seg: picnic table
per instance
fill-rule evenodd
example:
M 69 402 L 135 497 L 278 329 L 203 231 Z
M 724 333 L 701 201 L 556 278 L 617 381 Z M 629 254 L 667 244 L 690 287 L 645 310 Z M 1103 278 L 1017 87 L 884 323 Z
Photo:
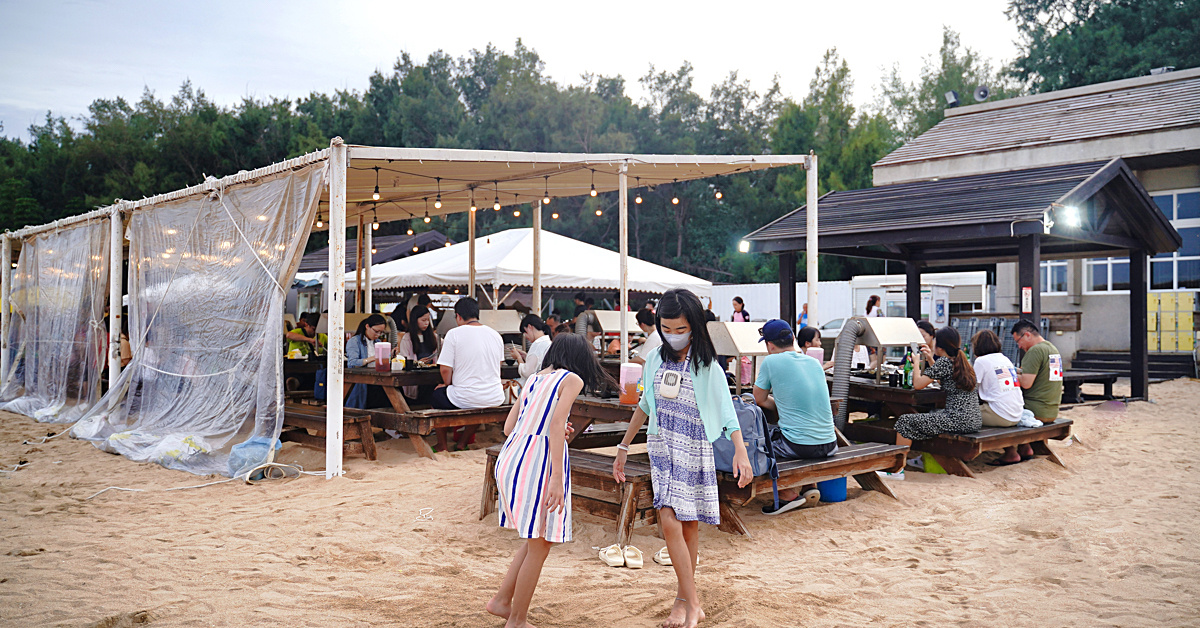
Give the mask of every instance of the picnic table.
M 1085 399 L 1082 389 L 1082 384 L 1087 383 L 1103 384 L 1103 399 L 1108 400 L 1113 398 L 1113 385 L 1121 374 L 1117 372 L 1105 371 L 1090 371 L 1068 370 L 1063 372 L 1063 392 L 1062 403 L 1083 403 Z
M 431 367 L 402 371 L 380 372 L 372 368 L 348 368 L 344 369 L 345 394 L 348 394 L 351 385 L 356 384 L 378 385 L 382 387 L 395 411 L 402 414 L 411 410 L 401 391 L 402 387 L 437 385 L 443 384 L 439 367 Z M 501 380 L 518 379 L 517 366 L 501 365 Z
M 570 421 L 575 430 L 568 442 L 568 446 L 577 449 L 583 449 L 615 446 L 623 438 L 637 406 L 633 404 L 621 404 L 617 398 L 602 398 L 593 396 L 579 395 L 572 407 Z M 644 442 L 645 438 L 645 426 L 635 438 L 634 442 Z
M 872 379 L 851 376 L 850 380 L 849 399 L 851 411 L 865 411 L 871 414 L 877 414 L 882 418 L 894 418 L 902 414 L 926 412 L 945 406 L 945 392 L 939 388 L 929 387 L 920 390 L 899 388 L 877 383 Z M 832 376 L 827 374 L 827 381 L 832 388 Z M 854 439 L 848 432 L 847 437 Z

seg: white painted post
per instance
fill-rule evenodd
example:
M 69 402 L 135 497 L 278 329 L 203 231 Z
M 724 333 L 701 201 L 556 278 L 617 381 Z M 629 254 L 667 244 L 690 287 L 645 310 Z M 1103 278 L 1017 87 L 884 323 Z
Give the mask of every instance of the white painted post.
M 619 326 L 620 340 L 620 363 L 627 362 L 629 355 L 629 345 L 626 312 L 628 308 L 628 290 L 627 286 L 628 272 L 628 210 L 627 177 L 628 163 L 621 163 L 619 170 L 619 250 L 620 254 L 619 297 L 620 322 Z
M 363 232 L 364 218 L 361 211 L 358 216 L 358 224 L 356 234 L 356 247 L 357 245 L 356 258 L 355 291 L 355 313 L 362 313 L 363 263 L 364 259 L 364 236 Z
M 467 293 L 469 297 L 475 298 L 475 294 L 476 250 L 476 210 L 469 211 L 468 228 L 469 248 L 468 291 Z
M 345 318 L 346 210 L 347 194 L 346 183 L 348 163 L 347 147 L 339 136 L 331 141 L 330 164 L 330 187 L 329 254 L 328 258 L 330 282 L 328 330 L 329 345 L 327 350 L 326 463 L 326 478 L 330 479 L 342 475 L 344 397 L 343 392 L 345 349 Z
M 818 167 L 818 159 L 815 153 L 810 152 L 805 165 L 807 177 L 806 186 L 806 230 L 807 234 L 806 247 L 806 275 L 808 299 L 808 316 L 809 324 L 815 327 L 819 326 L 818 311 Z
M 10 323 L 12 268 L 12 237 L 4 233 L 0 247 L 0 255 L 2 263 L 0 270 L 0 387 L 6 385 L 10 367 L 9 360 L 8 334 Z
M 113 208 L 110 224 L 109 295 L 109 349 L 108 354 L 109 376 L 109 388 L 114 387 L 121 372 L 120 344 L 122 313 L 122 298 L 123 292 L 122 279 L 123 257 L 123 224 L 119 205 Z
M 372 224 L 368 224 L 365 229 L 363 240 L 364 244 L 363 255 L 363 283 L 365 291 L 363 296 L 364 306 L 363 311 L 367 313 L 373 312 L 373 285 L 372 278 L 373 252 L 373 220 Z
M 534 201 L 531 205 L 533 216 L 533 266 L 531 311 L 539 316 L 541 315 L 541 270 L 540 266 L 541 250 L 541 233 L 542 203 L 540 199 Z

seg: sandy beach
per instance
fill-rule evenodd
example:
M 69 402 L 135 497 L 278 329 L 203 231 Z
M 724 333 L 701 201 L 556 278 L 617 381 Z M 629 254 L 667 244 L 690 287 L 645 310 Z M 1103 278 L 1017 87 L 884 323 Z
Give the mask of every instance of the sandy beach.
M 334 481 L 313 477 L 251 485 L 231 482 L 195 489 L 164 491 L 216 480 L 131 462 L 66 437 L 38 443 L 49 432 L 63 429 L 8 414 L 0 415 L 0 465 L 9 470 L 21 459 L 30 463 L 16 472 L 0 474 L 0 624 L 7 626 L 502 626 L 482 610 L 519 543 L 514 533 L 497 528 L 495 515 L 477 520 L 485 456 L 482 450 L 444 455 L 437 462 L 416 458 L 408 441 L 381 442 L 378 462 L 348 456 L 346 478 Z M 1042 459 L 1007 467 L 988 467 L 989 453 L 972 463 L 977 480 L 912 472 L 891 484 L 900 501 L 851 488 L 848 501 L 770 518 L 757 513 L 757 504 L 741 511 L 754 538 L 736 537 L 702 526 L 699 584 L 710 626 L 1200 626 L 1200 538 L 1192 527 L 1199 512 L 1200 381 L 1178 380 L 1152 386 L 1152 402 L 1070 409 L 1080 443 L 1055 444 L 1067 470 Z M 645 528 L 633 541 L 648 557 L 644 570 L 604 567 L 591 548 L 615 542 L 613 525 L 577 513 L 574 542 L 552 551 L 535 597 L 530 620 L 540 626 L 657 626 L 667 614 L 674 591 L 673 572 L 648 560 L 663 543 Z M 279 458 L 318 471 L 324 453 L 288 443 Z M 497 427 L 482 434 L 481 444 L 499 440 Z M 88 498 L 109 486 L 143 489 L 137 493 L 113 490 Z M 421 508 L 433 508 L 429 522 L 419 520 Z

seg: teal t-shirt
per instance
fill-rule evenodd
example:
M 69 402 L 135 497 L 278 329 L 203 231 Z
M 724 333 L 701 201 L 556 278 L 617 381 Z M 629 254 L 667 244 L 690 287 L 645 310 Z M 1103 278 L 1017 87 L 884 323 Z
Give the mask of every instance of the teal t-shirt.
M 820 362 L 813 358 L 793 350 L 764 357 L 754 386 L 772 392 L 779 415 L 779 426 L 786 440 L 799 445 L 822 445 L 836 441 L 830 398 L 824 371 Z

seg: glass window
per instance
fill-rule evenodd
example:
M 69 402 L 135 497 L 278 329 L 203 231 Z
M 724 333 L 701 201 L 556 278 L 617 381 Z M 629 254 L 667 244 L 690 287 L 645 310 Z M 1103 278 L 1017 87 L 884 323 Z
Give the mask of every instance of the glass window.
M 1057 264 L 1053 264 L 1048 268 L 1050 277 L 1043 290 L 1044 292 L 1059 293 L 1063 293 L 1067 292 L 1067 266 L 1064 262 Z
M 1112 261 L 1112 281 L 1110 289 L 1115 291 L 1122 290 L 1129 290 L 1129 264 L 1128 260 Z
M 1164 261 L 1155 261 L 1151 263 L 1151 289 L 1160 290 L 1170 290 L 1174 288 L 1174 261 L 1170 260 Z
M 1192 192 L 1188 193 L 1181 193 L 1176 195 L 1176 220 L 1200 218 L 1200 192 Z
M 1167 194 L 1165 195 L 1153 196 L 1152 198 L 1168 220 L 1173 219 L 1174 209 L 1174 194 Z
M 1091 291 L 1108 291 L 1108 264 L 1106 260 L 1100 260 L 1097 262 L 1089 262 L 1090 269 L 1089 276 L 1089 285 L 1088 289 Z
M 1200 288 L 1200 260 L 1180 260 L 1176 262 L 1178 273 L 1178 288 L 1183 289 L 1195 289 Z
M 1183 241 L 1182 245 L 1178 252 L 1181 257 L 1186 256 L 1196 256 L 1200 255 L 1200 228 L 1195 227 L 1189 228 L 1176 228 L 1182 237 Z

